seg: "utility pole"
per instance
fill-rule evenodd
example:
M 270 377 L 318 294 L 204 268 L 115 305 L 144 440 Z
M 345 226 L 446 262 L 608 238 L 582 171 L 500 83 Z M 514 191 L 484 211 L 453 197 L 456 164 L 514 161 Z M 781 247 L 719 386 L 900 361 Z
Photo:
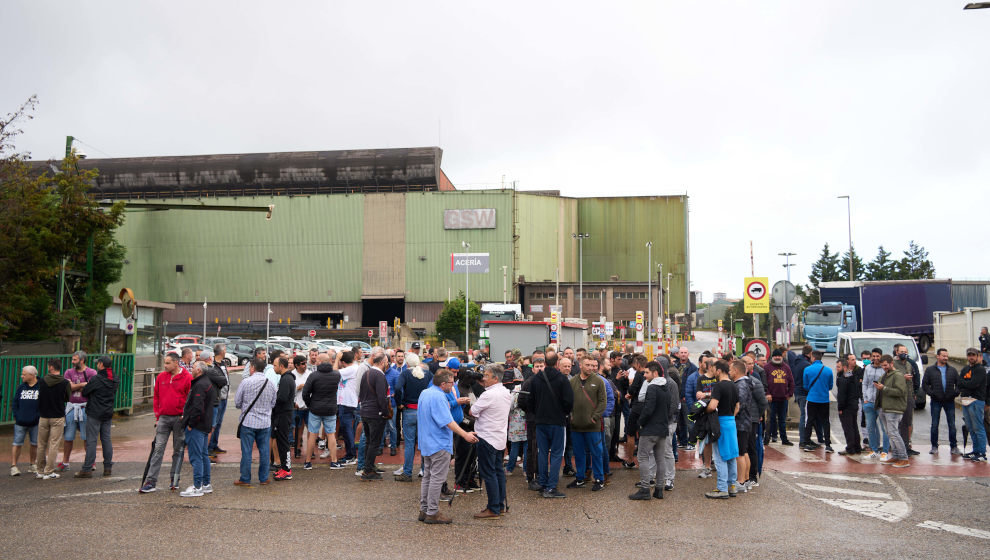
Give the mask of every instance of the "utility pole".
M 658 334 L 662 334 L 665 338 L 667 336 L 666 325 L 664 318 L 664 309 L 663 307 L 664 303 L 663 272 L 663 264 L 659 262 L 658 280 L 657 284 L 658 286 Z
M 649 241 L 645 244 L 648 249 L 648 265 L 647 269 L 648 287 L 647 293 L 648 297 L 647 326 L 647 341 L 651 342 L 652 314 L 652 289 L 651 285 L 652 273 L 652 250 L 653 242 Z
M 465 260 L 465 277 L 466 281 L 465 300 L 465 346 L 464 350 L 466 354 L 469 349 L 469 276 L 470 268 L 469 259 L 466 255 Z M 471 246 L 467 241 L 462 241 L 462 246 L 465 250 L 469 250 Z
M 847 201 L 847 213 L 848 231 L 849 253 L 849 281 L 854 281 L 853 248 L 851 234 L 851 206 L 850 195 L 843 195 L 836 197 L 840 199 L 845 198 Z
M 272 313 L 270 302 L 267 307 L 266 326 L 266 350 L 269 343 L 270 333 L 270 317 Z
M 670 303 L 670 281 L 673 274 L 668 271 L 667 278 L 667 291 L 668 295 L 667 300 L 667 311 L 666 315 L 668 320 L 670 319 L 670 309 L 669 311 Z
M 207 323 L 207 299 L 208 298 L 204 297 L 203 312 L 203 344 L 206 345 Z
M 507 265 L 502 265 L 503 273 L 503 304 L 507 304 Z

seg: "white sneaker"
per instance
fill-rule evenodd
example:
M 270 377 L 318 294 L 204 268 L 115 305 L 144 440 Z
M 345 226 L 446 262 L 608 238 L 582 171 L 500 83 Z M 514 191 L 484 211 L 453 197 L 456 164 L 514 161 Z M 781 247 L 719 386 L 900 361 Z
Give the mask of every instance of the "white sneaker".
M 422 469 L 420 469 L 418 473 L 418 477 L 422 478 L 424 475 L 424 473 Z
M 36 465 L 32 463 L 33 464 L 29 465 L 27 472 L 30 473 L 37 473 L 37 469 Z
M 52 472 L 52 473 L 43 476 L 43 479 L 56 479 L 60 478 L 60 474 L 56 472 Z
M 12 465 L 10 469 L 10 476 L 20 476 L 21 472 L 16 465 Z
M 326 450 L 320 454 L 319 457 L 319 458 L 324 459 L 328 458 L 330 455 L 330 450 Z
M 869 459 L 876 459 L 880 456 L 875 452 L 872 452 L 866 457 Z
M 712 474 L 712 472 L 710 468 L 703 468 L 700 473 L 699 472 L 698 478 L 711 478 Z
M 213 489 L 212 484 L 207 484 L 203 486 L 202 485 L 201 490 L 203 494 L 208 494 L 213 493 Z
M 39 472 L 35 472 L 36 479 L 44 479 L 45 477 L 46 476 Z
M 180 492 L 180 497 L 199 497 L 203 496 L 203 492 L 202 488 L 193 486 L 189 486 L 185 491 Z
M 889 456 L 888 453 L 884 452 L 881 452 L 879 456 L 879 457 L 881 461 L 885 461 L 887 460 Z
M 393 475 L 397 476 L 402 474 L 403 472 L 403 467 L 400 466 L 399 468 L 394 471 L 393 470 Z
M 362 470 L 358 469 L 356 469 L 354 473 L 356 477 L 357 475 L 359 478 L 363 474 Z

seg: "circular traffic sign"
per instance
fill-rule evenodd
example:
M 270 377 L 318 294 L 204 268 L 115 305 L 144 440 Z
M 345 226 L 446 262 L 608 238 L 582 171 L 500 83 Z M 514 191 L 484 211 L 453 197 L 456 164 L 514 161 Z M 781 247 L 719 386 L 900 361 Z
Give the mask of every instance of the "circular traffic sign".
M 770 347 L 766 340 L 760 339 L 754 339 L 747 342 L 744 347 L 744 352 L 754 352 L 758 358 L 762 356 L 769 356 L 770 352 Z
M 636 330 L 639 331 L 643 331 L 644 327 L 643 323 L 636 323 Z
M 310 337 L 315 337 L 317 334 L 316 330 L 310 330 L 308 334 L 309 334 Z
M 373 337 L 374 333 L 374 331 L 370 329 L 369 328 L 368 335 L 369 338 Z
M 754 281 L 748 285 L 746 290 L 749 297 L 754 300 L 759 300 L 765 297 L 767 293 L 767 288 L 763 283 L 758 281 Z

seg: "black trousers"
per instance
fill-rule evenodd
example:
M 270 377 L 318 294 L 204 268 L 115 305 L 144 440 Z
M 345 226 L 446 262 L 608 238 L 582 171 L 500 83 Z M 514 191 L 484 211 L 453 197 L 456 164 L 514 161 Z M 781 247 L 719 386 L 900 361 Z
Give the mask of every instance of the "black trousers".
M 476 474 L 476 466 L 477 454 L 475 445 L 468 442 L 455 434 L 454 438 L 455 458 L 455 484 L 465 488 L 469 486 L 470 482 L 477 479 Z
M 845 451 L 852 453 L 860 453 L 862 450 L 859 428 L 857 421 L 857 408 L 847 408 L 839 413 L 840 422 L 846 442 L 846 447 Z
M 532 422 L 526 422 L 528 454 L 525 463 L 525 471 L 527 480 L 534 480 L 538 475 L 538 470 L 537 457 L 538 453 L 537 448 L 535 424 Z
M 830 445 L 830 431 L 829 408 L 829 403 L 822 403 L 806 402 L 807 417 L 804 432 L 802 439 L 807 442 L 812 442 L 811 438 L 812 430 L 819 426 L 821 430 L 826 445 Z
M 278 455 L 276 462 L 281 465 L 284 470 L 291 470 L 291 449 L 290 440 L 292 437 L 293 424 L 292 426 L 293 412 L 272 414 L 272 436 L 275 438 Z
M 381 417 L 362 417 L 363 427 L 366 439 L 366 443 L 364 465 L 364 472 L 368 474 L 373 474 L 376 470 L 376 461 L 382 450 L 381 445 L 387 420 Z

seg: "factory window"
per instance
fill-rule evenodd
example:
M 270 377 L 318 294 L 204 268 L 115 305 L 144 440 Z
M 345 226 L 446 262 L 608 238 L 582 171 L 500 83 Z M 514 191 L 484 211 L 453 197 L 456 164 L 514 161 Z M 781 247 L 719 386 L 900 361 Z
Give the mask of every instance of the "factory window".
M 647 299 L 647 292 L 615 292 L 614 299 Z

